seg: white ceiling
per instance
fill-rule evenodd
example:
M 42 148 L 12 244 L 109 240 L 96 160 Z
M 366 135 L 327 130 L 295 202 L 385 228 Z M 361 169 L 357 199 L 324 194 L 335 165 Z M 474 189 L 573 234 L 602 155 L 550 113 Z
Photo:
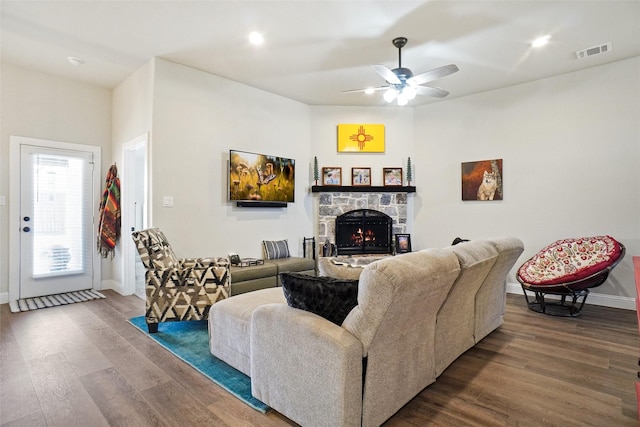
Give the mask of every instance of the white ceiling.
M 450 92 L 449 99 L 570 72 L 640 55 L 640 0 L 576 1 L 478 1 L 341 1 L 337 0 L 257 1 L 159 1 L 61 1 L 1 1 L 1 57 L 3 62 L 112 88 L 152 58 L 160 57 L 312 105 L 376 106 L 385 104 L 381 92 L 371 95 L 342 91 L 386 84 L 370 65 L 377 64 L 397 68 L 398 52 L 391 42 L 394 37 L 405 36 L 410 40 L 402 52 L 402 64 L 416 74 L 451 63 L 458 64 L 459 72 L 431 83 Z M 576 60 L 575 51 L 612 41 L 612 52 Z M 260 47 L 250 45 L 246 39 L 250 31 L 261 31 L 267 41 Z M 530 47 L 531 40 L 546 34 L 552 35 L 550 44 L 536 51 Z M 421 105 L 439 100 L 419 95 L 410 105 Z M 71 66 L 66 59 L 69 55 L 84 60 L 81 66 Z

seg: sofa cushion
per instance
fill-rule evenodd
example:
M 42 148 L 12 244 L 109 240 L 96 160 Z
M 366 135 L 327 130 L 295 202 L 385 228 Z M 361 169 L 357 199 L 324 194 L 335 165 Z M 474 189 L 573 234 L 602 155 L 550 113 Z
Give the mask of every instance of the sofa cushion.
M 323 317 L 340 326 L 349 313 L 357 304 L 358 280 L 348 280 L 322 276 L 317 277 L 299 273 L 286 272 L 280 274 L 281 281 L 285 297 L 289 306 L 311 312 Z
M 267 277 L 273 277 L 277 276 L 278 272 L 277 266 L 269 263 L 263 263 L 265 264 L 243 267 L 233 266 L 230 268 L 231 274 L 232 284 L 240 282 Z
M 256 308 L 266 304 L 276 303 L 285 304 L 286 302 L 281 288 L 269 288 L 234 296 L 214 304 L 209 311 L 208 323 L 210 352 L 218 358 L 249 376 L 251 375 L 250 360 L 250 330 L 251 316 Z
M 288 242 L 285 238 L 285 240 L 275 241 L 263 241 L 264 252 L 266 259 L 275 259 L 291 257 L 288 246 Z
M 287 258 L 281 258 L 273 260 L 266 261 L 267 264 L 272 264 L 277 266 L 278 273 L 287 272 L 304 272 L 311 271 L 315 270 L 315 261 L 314 259 L 298 257 L 289 257 Z

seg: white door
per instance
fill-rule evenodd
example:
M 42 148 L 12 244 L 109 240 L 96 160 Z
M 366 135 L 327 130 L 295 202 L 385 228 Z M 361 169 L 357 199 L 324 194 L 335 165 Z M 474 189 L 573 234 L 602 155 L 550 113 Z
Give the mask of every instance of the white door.
M 124 288 L 122 293 L 126 295 L 134 293 L 144 299 L 145 295 L 145 270 L 131 236 L 131 232 L 144 229 L 149 222 L 147 208 L 147 160 L 148 134 L 144 134 L 123 145 L 122 194 L 122 243 L 124 262 Z
M 93 190 L 93 152 L 67 150 L 28 145 L 20 145 L 20 267 L 19 298 L 26 298 L 93 288 L 94 269 L 92 251 L 96 250 L 93 229 L 93 203 L 98 200 Z

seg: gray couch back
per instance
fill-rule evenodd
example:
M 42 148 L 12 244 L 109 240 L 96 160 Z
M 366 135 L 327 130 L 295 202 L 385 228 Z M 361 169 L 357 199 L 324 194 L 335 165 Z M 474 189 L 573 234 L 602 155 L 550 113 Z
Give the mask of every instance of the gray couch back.
M 443 249 L 431 249 L 387 258 L 376 262 L 366 267 L 361 274 L 358 293 L 358 304 L 347 317 L 342 326 L 362 341 L 364 354 L 367 358 L 363 395 L 363 417 L 369 417 L 372 425 L 380 424 L 409 400 L 427 385 L 434 381 L 435 363 L 433 348 L 435 334 L 436 316 L 452 285 L 460 273 L 459 263 L 453 252 Z
M 506 276 L 523 250 L 522 241 L 511 237 L 467 242 L 444 249 L 429 249 L 383 259 L 365 267 L 360 276 L 357 305 L 341 325 L 361 341 L 366 362 L 363 395 L 362 426 L 381 424 L 434 380 L 453 361 L 487 334 L 503 323 Z

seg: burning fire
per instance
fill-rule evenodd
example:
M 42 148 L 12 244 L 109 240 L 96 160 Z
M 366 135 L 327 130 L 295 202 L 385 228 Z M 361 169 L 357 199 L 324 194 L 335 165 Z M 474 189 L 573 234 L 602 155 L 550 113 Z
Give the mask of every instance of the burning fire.
M 355 233 L 351 235 L 351 241 L 355 243 L 356 244 L 360 245 L 364 242 L 374 242 L 376 239 L 375 233 L 371 230 L 367 230 L 363 232 L 361 228 L 358 228 L 358 229 Z

